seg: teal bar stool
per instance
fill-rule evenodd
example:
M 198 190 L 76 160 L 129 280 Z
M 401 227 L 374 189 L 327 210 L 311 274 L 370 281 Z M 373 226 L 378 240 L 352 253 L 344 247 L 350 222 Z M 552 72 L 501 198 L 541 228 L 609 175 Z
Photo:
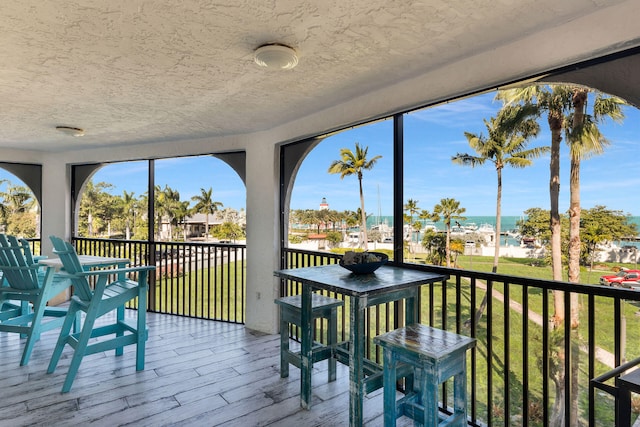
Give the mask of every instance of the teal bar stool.
M 374 342 L 383 347 L 384 357 L 383 381 L 384 387 L 384 427 L 395 426 L 397 418 L 404 415 L 413 419 L 417 425 L 422 425 L 426 427 L 467 426 L 466 400 L 466 351 L 475 345 L 475 339 L 419 324 L 413 324 L 387 333 L 374 338 Z M 452 377 L 454 384 L 454 397 L 453 414 L 445 418 L 439 416 L 438 401 L 438 386 Z M 415 378 L 413 390 L 409 390 L 402 398 L 396 401 L 396 383 L 399 364 L 411 366 Z
M 344 301 L 312 293 L 312 325 L 319 318 L 327 319 L 328 323 L 327 334 L 327 346 L 315 341 L 313 347 L 313 363 L 323 360 L 328 359 L 328 382 L 335 381 L 336 377 L 336 360 L 333 356 L 337 338 L 337 308 L 344 305 Z M 289 376 L 289 363 L 300 369 L 302 364 L 300 353 L 291 351 L 289 345 L 289 325 L 292 324 L 301 327 L 301 309 L 302 299 L 300 294 L 281 298 L 274 300 L 280 309 L 280 335 L 281 339 L 280 364 L 280 372 L 282 379 Z

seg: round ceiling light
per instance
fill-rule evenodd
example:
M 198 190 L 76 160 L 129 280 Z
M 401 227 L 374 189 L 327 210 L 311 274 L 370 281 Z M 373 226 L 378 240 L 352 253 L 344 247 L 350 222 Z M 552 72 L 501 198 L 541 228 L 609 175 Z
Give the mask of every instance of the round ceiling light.
M 56 126 L 56 130 L 57 130 L 68 135 L 76 137 L 83 136 L 84 134 L 84 130 L 80 128 L 75 127 L 63 126 Z
M 294 68 L 298 63 L 298 57 L 296 52 L 293 48 L 279 44 L 269 44 L 258 47 L 255 51 L 254 56 L 254 61 L 259 65 L 268 69 L 281 70 L 286 70 Z

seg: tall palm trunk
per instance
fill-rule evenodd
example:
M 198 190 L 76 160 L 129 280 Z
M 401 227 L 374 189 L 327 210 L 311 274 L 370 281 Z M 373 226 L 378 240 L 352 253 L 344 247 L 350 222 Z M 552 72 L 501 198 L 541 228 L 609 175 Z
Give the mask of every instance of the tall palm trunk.
M 494 258 L 492 270 L 493 273 L 496 273 L 498 268 L 500 249 L 500 242 L 501 220 L 501 204 L 502 182 L 502 166 L 497 166 L 497 189 L 496 212 L 496 222 L 494 242 L 495 249 L 494 250 Z
M 497 166 L 497 180 L 498 184 L 497 189 L 496 214 L 496 223 L 494 241 L 495 246 L 494 253 L 494 260 L 491 272 L 496 273 L 498 269 L 500 245 L 499 243 L 501 226 L 501 204 L 502 182 L 501 168 Z M 477 311 L 475 321 L 478 324 L 485 309 L 488 301 L 488 292 L 485 294 Z
M 358 172 L 359 190 L 361 209 L 361 224 L 363 240 L 363 248 L 365 251 L 368 250 L 368 240 L 366 224 L 366 215 L 365 211 L 364 198 L 362 184 L 362 174 Z
M 573 283 L 579 283 L 580 277 L 580 271 L 579 267 L 580 257 L 580 219 L 581 215 L 580 200 L 580 163 L 581 157 L 580 150 L 571 150 L 570 181 L 570 196 L 569 217 L 570 221 L 569 262 L 569 281 Z M 573 94 L 573 103 L 574 113 L 572 127 L 572 133 L 575 137 L 579 137 L 580 131 L 584 123 L 585 117 L 585 109 L 587 98 L 587 89 L 579 88 Z M 570 141 L 570 143 L 580 143 L 575 141 Z
M 551 248 L 552 268 L 553 280 L 561 281 L 563 277 L 562 262 L 561 235 L 561 225 L 559 209 L 560 177 L 560 149 L 562 125 L 562 111 L 550 110 L 548 117 L 548 121 L 551 133 L 550 174 L 550 216 Z M 564 318 L 564 300 L 562 291 L 554 291 L 554 322 L 557 327 Z
M 561 238 L 561 223 L 559 209 L 560 177 L 560 146 L 562 137 L 563 113 L 558 110 L 549 110 L 548 121 L 551 132 L 550 177 L 550 222 L 552 269 L 553 279 L 559 281 L 563 279 Z M 551 376 L 555 385 L 556 395 L 550 419 L 552 425 L 564 426 L 564 417 L 565 409 L 564 400 L 565 392 L 564 381 L 565 373 L 563 361 L 566 353 L 558 343 L 558 359 L 550 362 L 556 365 Z M 553 324 L 556 329 L 561 325 L 565 317 L 564 302 L 564 293 L 560 291 L 554 291 L 554 309 Z
M 451 225 L 450 221 L 445 223 L 446 234 L 445 245 L 445 254 L 446 266 L 450 268 L 450 233 Z
M 580 283 L 580 254 L 581 250 L 580 233 L 581 208 L 580 203 L 580 165 L 581 155 L 580 150 L 572 150 L 570 169 L 570 195 L 569 218 L 570 222 L 569 239 L 569 256 L 568 269 L 569 281 L 573 283 Z M 571 336 L 571 379 L 572 389 L 577 391 L 572 395 L 571 410 L 571 419 L 577 422 L 579 412 L 578 391 L 579 383 L 578 379 L 579 371 L 578 327 L 579 323 L 579 302 L 577 293 L 572 293 L 570 314 L 572 331 Z M 584 124 L 588 90 L 583 88 L 577 88 L 573 95 L 573 103 L 574 113 L 572 127 L 572 133 L 577 136 Z
M 570 197 L 569 204 L 569 281 L 572 283 L 580 283 L 580 171 L 580 149 L 575 154 L 571 156 L 571 170 L 569 184 Z M 572 133 L 579 134 L 585 119 L 584 111 L 587 104 L 587 98 L 588 90 L 583 88 L 577 88 L 573 95 L 573 114 Z M 577 328 L 580 322 L 580 308 L 578 304 L 578 294 L 573 293 L 571 299 L 571 328 Z

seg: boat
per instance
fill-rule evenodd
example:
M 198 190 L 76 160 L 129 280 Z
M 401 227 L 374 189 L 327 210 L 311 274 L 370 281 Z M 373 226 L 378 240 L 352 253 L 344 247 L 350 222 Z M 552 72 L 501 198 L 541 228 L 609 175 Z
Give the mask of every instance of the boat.
M 425 225 L 422 229 L 423 234 L 425 231 L 429 230 L 434 232 L 438 232 L 439 231 L 435 224 L 431 223 L 427 224 L 425 224 Z
M 466 234 L 466 230 L 463 227 L 459 226 L 455 226 L 450 228 L 450 233 L 453 234 L 459 235 L 464 234 Z
M 471 233 L 478 231 L 478 227 L 476 223 L 471 222 L 469 223 L 465 223 L 462 227 L 466 232 Z
M 486 223 L 484 223 L 479 226 L 477 230 L 478 233 L 495 233 L 495 229 L 493 225 Z
M 514 229 L 506 231 L 506 235 L 517 240 L 520 240 L 522 236 L 521 235 L 518 229 Z

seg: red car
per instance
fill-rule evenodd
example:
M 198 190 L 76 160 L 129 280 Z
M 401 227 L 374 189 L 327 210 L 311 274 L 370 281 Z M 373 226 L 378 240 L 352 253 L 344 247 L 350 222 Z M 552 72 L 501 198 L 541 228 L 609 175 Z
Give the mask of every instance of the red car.
M 640 270 L 625 269 L 620 271 L 615 275 L 600 276 L 600 284 L 609 286 L 616 285 L 620 285 L 624 281 L 636 281 L 640 280 Z

